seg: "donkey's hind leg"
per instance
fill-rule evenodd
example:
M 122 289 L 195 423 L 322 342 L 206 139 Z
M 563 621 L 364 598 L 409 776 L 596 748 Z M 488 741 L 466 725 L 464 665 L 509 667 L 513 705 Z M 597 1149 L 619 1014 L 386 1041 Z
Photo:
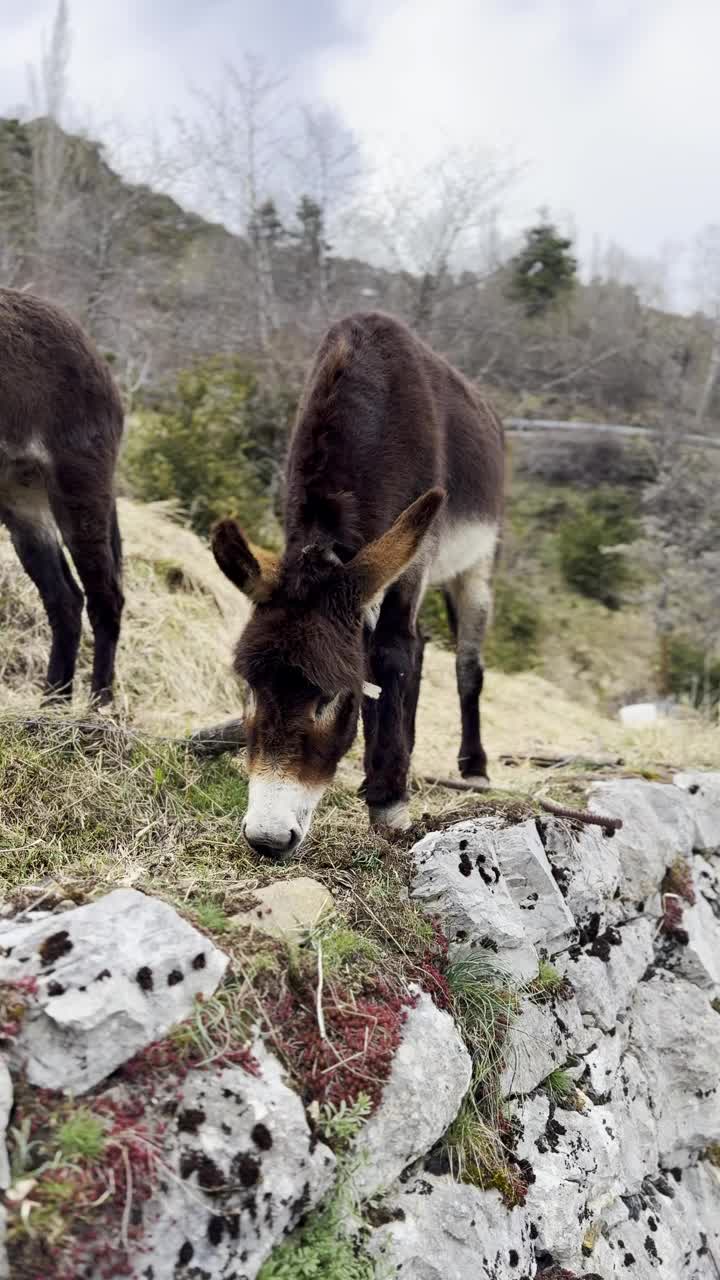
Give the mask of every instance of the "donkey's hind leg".
M 25 513 L 21 515 L 4 508 L 0 513 L 0 520 L 7 525 L 15 550 L 24 569 L 38 589 L 51 628 L 52 640 L 45 690 L 47 700 L 70 700 L 81 631 L 83 595 L 72 574 L 47 512 L 37 522 Z
M 53 507 L 85 592 L 88 613 L 94 637 L 94 652 L 91 690 L 93 701 L 102 706 L 111 702 L 116 650 L 120 632 L 121 617 L 124 603 L 121 581 L 122 571 L 120 538 L 114 497 L 65 481 L 59 484 Z
M 480 698 L 484 684 L 483 649 L 484 639 L 492 608 L 491 569 L 484 559 L 455 579 L 449 590 L 457 622 L 456 678 L 460 704 L 462 733 L 458 763 L 461 776 L 478 784 L 489 785 L 487 775 L 487 758 L 481 742 L 480 717 Z

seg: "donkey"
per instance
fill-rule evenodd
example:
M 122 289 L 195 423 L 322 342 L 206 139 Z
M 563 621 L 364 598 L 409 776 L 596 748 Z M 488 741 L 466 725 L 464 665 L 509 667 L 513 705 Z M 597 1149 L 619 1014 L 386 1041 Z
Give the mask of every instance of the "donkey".
M 479 700 L 483 684 L 482 645 L 491 607 L 491 579 L 497 553 L 503 498 L 504 455 L 501 423 L 476 389 L 397 320 L 379 313 L 353 315 L 331 326 L 320 346 L 304 388 L 290 444 L 286 480 L 285 549 L 280 557 L 252 545 L 231 518 L 215 525 L 211 546 L 221 570 L 255 605 L 235 653 L 235 670 L 248 684 L 245 730 L 248 751 L 249 803 L 242 830 L 256 852 L 278 857 L 293 850 L 306 835 L 316 805 L 354 739 L 361 706 L 364 729 L 364 792 L 372 824 L 403 830 L 408 827 L 407 786 L 424 650 L 417 614 L 428 583 L 443 586 L 457 647 L 456 668 L 462 726 L 459 767 L 464 778 L 489 786 L 480 732 Z
M 81 631 L 83 596 L 61 547 L 60 536 L 67 545 L 85 593 L 95 642 L 91 694 L 99 706 L 111 701 L 115 657 L 123 605 L 121 582 L 121 547 L 114 492 L 114 472 L 123 426 L 123 407 L 107 366 L 79 326 L 59 308 L 30 294 L 0 287 L 0 522 L 6 525 L 21 563 L 38 590 L 51 627 L 52 641 L 45 688 L 46 698 L 70 700 Z

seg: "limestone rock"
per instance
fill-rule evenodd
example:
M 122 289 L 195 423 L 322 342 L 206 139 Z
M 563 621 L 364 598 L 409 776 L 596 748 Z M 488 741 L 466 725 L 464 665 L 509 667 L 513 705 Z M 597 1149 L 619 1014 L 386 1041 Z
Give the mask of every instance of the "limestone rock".
M 666 1280 L 717 1280 L 717 1259 L 720 1255 L 720 1180 L 711 1166 L 702 1163 L 690 1170 L 678 1171 L 680 1181 L 673 1175 L 647 1181 L 641 1193 L 628 1198 L 628 1210 L 625 1219 L 601 1235 L 592 1253 L 592 1264 L 606 1280 Z
M 620 1146 L 621 1140 L 612 1115 L 606 1108 L 589 1105 L 583 1112 L 556 1109 L 547 1098 L 539 1096 L 527 1102 L 522 1112 L 523 1136 L 518 1146 L 518 1154 L 529 1161 L 534 1176 L 529 1185 L 525 1207 L 537 1230 L 536 1249 L 547 1251 L 560 1264 L 577 1272 L 583 1270 L 583 1242 L 595 1222 L 601 1223 L 604 1212 L 623 1192 Z
M 233 916 L 233 923 L 252 927 L 269 936 L 290 939 L 295 938 L 315 926 L 323 915 L 334 908 L 333 896 L 321 883 L 309 877 L 299 877 L 289 880 L 276 882 L 252 892 L 257 905 L 247 911 Z
M 575 921 L 553 877 L 552 869 L 538 834 L 535 820 L 529 820 L 524 823 L 502 829 L 492 834 L 492 845 L 503 876 L 517 907 L 523 912 L 526 935 L 551 955 L 565 946 L 574 933 Z
M 482 1191 L 443 1176 L 424 1175 L 412 1181 L 381 1206 L 391 1221 L 373 1232 L 369 1248 L 372 1256 L 377 1258 L 379 1275 L 391 1274 L 399 1280 L 528 1280 L 538 1274 L 527 1212 L 522 1207 L 507 1211 L 497 1191 Z
M 581 1019 L 574 999 L 539 1004 L 531 995 L 521 998 L 519 1010 L 512 1020 L 506 1047 L 506 1065 L 501 1078 L 501 1090 L 504 1097 L 529 1094 L 555 1069 L 563 1065 L 570 1054 L 570 1040 L 582 1033 Z
M 329 1190 L 334 1179 L 335 1157 L 328 1147 L 312 1138 L 299 1097 L 284 1084 L 280 1063 L 258 1042 L 252 1051 L 261 1068 L 256 1078 L 239 1067 L 226 1067 L 216 1072 L 195 1072 L 186 1078 L 163 1161 L 172 1173 L 145 1210 L 146 1231 L 133 1267 L 133 1276 L 165 1280 L 195 1276 L 211 1280 L 225 1280 L 232 1275 L 252 1280 L 273 1248 Z
M 553 817 L 543 820 L 544 846 L 555 880 L 564 896 L 567 907 L 579 924 L 596 915 L 599 922 L 604 923 L 608 907 L 619 885 L 621 876 L 620 858 L 614 837 L 609 838 L 597 827 L 587 827 L 579 832 L 574 831 L 567 820 Z
M 639 984 L 632 1007 L 632 1027 L 630 1044 L 648 1083 L 649 1096 L 657 1124 L 659 1156 L 666 1166 L 688 1164 L 691 1154 L 720 1139 L 720 1018 L 704 993 L 688 981 L 659 971 L 650 980 Z
M 649 919 L 641 918 L 616 928 L 609 928 L 599 935 L 583 949 L 573 947 L 557 966 L 573 985 L 580 1010 L 590 1023 L 608 1033 L 613 1032 L 618 1020 L 630 1006 L 638 982 L 650 965 L 654 957 L 653 944 L 654 925 Z
M 682 927 L 688 937 L 686 943 L 676 949 L 673 959 L 673 970 L 700 987 L 706 988 L 711 996 L 720 994 L 720 875 L 713 865 L 697 854 L 692 860 L 693 877 L 696 900 L 693 905 L 682 903 Z
M 421 993 L 416 1005 L 409 1012 L 380 1105 L 360 1132 L 356 1147 L 360 1160 L 353 1180 L 358 1196 L 365 1198 L 390 1185 L 409 1164 L 429 1150 L 455 1119 L 470 1082 L 472 1066 L 470 1056 L 449 1014 L 438 1009 L 426 993 Z
M 700 851 L 720 851 L 720 773 L 689 771 L 674 775 L 674 784 L 690 795 L 689 808 L 694 820 L 693 847 Z
M 130 889 L 119 889 L 89 904 L 36 921 L 16 924 L 1 935 L 0 982 L 34 976 L 38 983 L 38 994 L 30 1003 L 12 1051 L 11 1064 L 24 1063 L 30 1084 L 80 1094 L 96 1085 L 139 1050 L 167 1032 L 175 1024 L 191 1014 L 196 996 L 210 997 L 224 973 L 228 958 L 166 903 Z
M 0 1056 L 0 1191 L 5 1190 L 10 1184 L 9 1166 L 5 1141 L 8 1124 L 13 1103 L 13 1090 L 11 1076 L 5 1063 Z
M 414 872 L 410 889 L 411 897 L 428 913 L 438 917 L 454 952 L 463 953 L 488 942 L 501 953 L 501 965 L 519 981 L 529 980 L 536 975 L 538 964 L 537 952 L 526 929 L 524 915 L 514 901 L 501 871 L 494 844 L 495 828 L 487 822 L 472 819 L 455 825 L 444 832 L 429 834 L 414 846 L 412 853 Z
M 633 779 L 594 784 L 591 788 L 589 807 L 591 811 L 623 819 L 623 826 L 607 843 L 612 844 L 614 854 L 619 857 L 621 868 L 620 896 L 625 902 L 640 903 L 656 892 L 666 868 L 680 855 L 687 855 L 692 851 L 695 823 L 689 797 L 674 785 L 645 782 Z

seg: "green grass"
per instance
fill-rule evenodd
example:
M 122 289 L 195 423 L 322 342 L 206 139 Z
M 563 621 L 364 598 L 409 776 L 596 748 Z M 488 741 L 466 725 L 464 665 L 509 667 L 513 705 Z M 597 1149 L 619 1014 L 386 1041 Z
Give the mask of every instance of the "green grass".
M 576 1090 L 572 1077 L 563 1069 L 556 1069 L 548 1075 L 541 1084 L 553 1101 L 560 1104 L 566 1102 L 572 1097 Z
M 90 1161 L 100 1159 L 105 1149 L 106 1141 L 105 1128 L 100 1118 L 85 1108 L 80 1108 L 58 1127 L 56 1139 L 57 1148 L 64 1161 L 70 1161 L 77 1157 Z
M 509 1206 L 519 1202 L 523 1195 L 516 1171 L 511 1167 L 502 1137 L 504 1122 L 500 1082 L 505 1059 L 508 1032 L 518 1007 L 518 996 L 508 977 L 498 966 L 494 953 L 479 950 L 449 963 L 447 978 L 453 1002 L 453 1013 L 472 1056 L 473 1068 L 471 1084 L 460 1110 L 444 1138 L 444 1146 L 454 1177 L 485 1189 L 495 1187 L 500 1190 Z

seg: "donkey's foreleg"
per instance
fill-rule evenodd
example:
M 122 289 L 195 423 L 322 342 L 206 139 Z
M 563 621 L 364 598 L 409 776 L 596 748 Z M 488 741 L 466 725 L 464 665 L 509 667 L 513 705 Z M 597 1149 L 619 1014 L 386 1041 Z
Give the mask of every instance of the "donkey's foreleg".
M 483 781 L 487 786 L 487 757 L 481 742 L 480 699 L 484 683 L 483 644 L 492 606 L 489 567 L 483 562 L 467 571 L 453 583 L 452 594 L 457 616 L 456 678 L 460 704 L 462 732 L 458 763 L 461 776 L 477 784 Z
M 365 736 L 365 776 L 364 791 L 372 824 L 404 831 L 410 824 L 408 806 L 407 780 L 414 739 L 414 723 L 420 683 L 423 643 L 415 628 L 412 606 L 403 601 L 399 593 L 390 592 L 387 597 L 369 647 L 370 677 L 381 689 L 378 700 L 364 698 L 363 717 Z

